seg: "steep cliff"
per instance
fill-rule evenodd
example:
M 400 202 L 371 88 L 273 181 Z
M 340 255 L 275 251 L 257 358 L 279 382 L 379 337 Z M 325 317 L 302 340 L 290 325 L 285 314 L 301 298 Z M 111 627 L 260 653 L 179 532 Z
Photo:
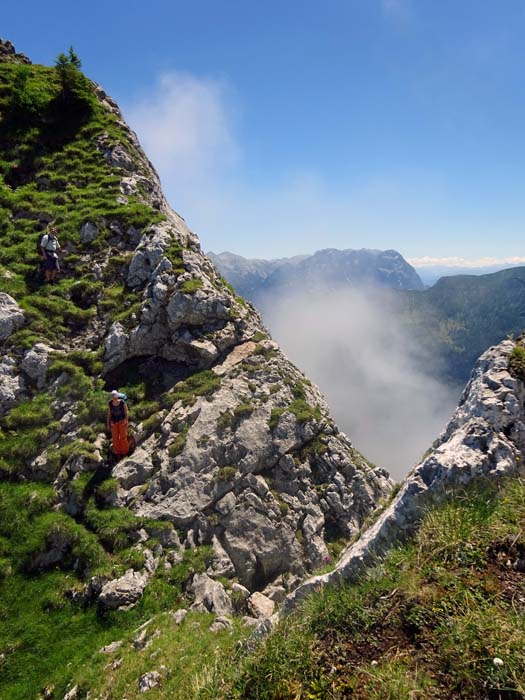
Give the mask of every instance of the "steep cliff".
M 199 698 L 253 699 L 260 698 L 305 698 L 377 700 L 384 698 L 511 700 L 525 697 L 524 625 L 525 599 L 525 479 L 525 346 L 522 340 L 506 341 L 488 350 L 476 364 L 456 413 L 425 459 L 409 475 L 398 492 L 356 540 L 350 544 L 333 570 L 301 584 L 284 603 L 280 624 L 257 646 L 252 638 L 249 653 L 240 661 L 223 654 L 222 661 L 210 675 Z M 257 638 L 272 628 L 270 620 L 255 633 Z
M 85 594 L 114 608 L 135 603 L 159 565 L 170 565 L 165 551 L 208 547 L 207 571 L 211 576 L 236 579 L 253 591 L 274 584 L 286 591 L 338 550 L 341 541 L 356 533 L 369 512 L 392 487 L 385 473 L 366 462 L 333 423 L 321 394 L 271 341 L 254 307 L 237 296 L 202 253 L 197 237 L 167 204 L 156 173 L 112 99 L 71 65 L 58 69 L 26 64 L 4 41 L 0 55 L 1 238 L 0 263 L 2 361 L 0 365 L 0 466 L 10 483 L 39 481 L 53 486 L 48 495 L 58 519 L 72 516 L 86 537 L 94 533 L 100 547 L 95 558 L 75 556 L 71 536 L 54 536 L 58 524 L 52 520 L 29 558 L 32 571 L 58 564 L 72 566 L 86 582 Z M 137 448 L 133 454 L 114 466 L 107 461 L 107 440 L 102 430 L 108 390 L 117 386 L 127 393 Z M 53 220 L 64 252 L 59 283 L 44 285 L 38 268 L 37 235 Z M 118 551 L 136 545 L 145 563 L 123 573 Z M 125 588 L 120 600 L 115 590 Z

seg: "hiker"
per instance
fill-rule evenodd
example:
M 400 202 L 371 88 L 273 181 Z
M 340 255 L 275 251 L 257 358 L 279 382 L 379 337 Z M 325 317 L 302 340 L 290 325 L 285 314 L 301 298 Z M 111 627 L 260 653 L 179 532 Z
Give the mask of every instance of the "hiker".
M 118 456 L 124 456 L 128 454 L 129 446 L 127 433 L 128 421 L 128 408 L 126 403 L 117 390 L 111 391 L 111 398 L 108 404 L 107 419 L 107 430 L 111 432 L 113 449 L 114 454 Z
M 44 259 L 45 279 L 45 283 L 54 283 L 56 279 L 57 275 L 60 270 L 58 258 L 58 252 L 61 248 L 56 236 L 57 230 L 55 226 L 50 226 L 47 233 L 42 236 L 40 243 L 40 247 L 43 259 Z

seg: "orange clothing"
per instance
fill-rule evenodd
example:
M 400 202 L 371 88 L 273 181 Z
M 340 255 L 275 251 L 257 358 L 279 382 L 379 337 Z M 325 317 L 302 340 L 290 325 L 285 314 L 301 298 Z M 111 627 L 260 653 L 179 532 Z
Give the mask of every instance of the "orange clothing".
M 129 447 L 127 433 L 127 420 L 123 420 L 115 423 L 111 423 L 111 427 L 113 450 L 116 455 L 125 455 L 129 452 Z

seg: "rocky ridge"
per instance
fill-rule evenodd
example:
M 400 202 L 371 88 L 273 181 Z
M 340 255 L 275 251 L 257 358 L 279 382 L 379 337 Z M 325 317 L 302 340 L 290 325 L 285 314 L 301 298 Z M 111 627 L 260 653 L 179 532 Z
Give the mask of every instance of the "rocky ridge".
M 238 292 L 264 310 L 283 294 L 296 294 L 326 292 L 336 292 L 342 289 L 351 289 L 357 287 L 372 287 L 402 290 L 422 290 L 424 286 L 414 268 L 395 250 L 348 249 L 344 250 L 332 249 L 322 249 L 312 254 L 272 260 L 249 259 L 227 252 L 218 254 L 208 253 L 217 268 Z
M 164 568 L 177 564 L 187 551 L 206 545 L 211 551 L 206 577 L 236 579 L 250 592 L 263 590 L 278 600 L 307 573 L 330 559 L 331 544 L 356 533 L 369 513 L 393 486 L 385 472 L 367 463 L 334 424 L 320 392 L 287 359 L 267 333 L 255 309 L 232 291 L 201 251 L 197 237 L 166 202 L 157 175 L 113 100 L 98 85 L 92 85 L 97 105 L 112 128 L 90 135 L 94 162 L 119 183 L 114 199 L 122 215 L 85 217 L 64 244 L 67 255 L 75 258 L 76 270 L 84 265 L 83 290 L 77 300 L 83 315 L 68 305 L 76 324 L 73 331 L 48 337 L 39 329 L 39 342 L 25 342 L 38 316 L 32 303 L 41 303 L 39 290 L 19 303 L 16 292 L 2 294 L 0 323 L 4 353 L 0 369 L 0 391 L 4 441 L 10 439 L 8 431 L 28 424 L 23 414 L 38 394 L 47 427 L 35 454 L 5 458 L 3 468 L 8 478 L 52 482 L 57 500 L 54 508 L 92 524 L 105 508 L 126 510 L 137 518 L 137 526 L 129 526 L 129 536 L 146 564 L 139 570 L 129 569 L 119 577 L 91 576 L 87 567 L 83 600 L 97 599 L 107 609 L 134 606 L 161 562 Z M 138 374 L 151 405 L 145 418 L 135 417 L 133 402 L 129 405 L 138 449 L 108 471 L 106 438 L 82 396 L 89 386 L 112 388 Z M 72 554 L 70 536 L 61 530 L 47 537 L 42 555 L 32 560 L 33 571 L 60 563 Z M 36 181 L 39 191 L 68 187 L 28 167 L 23 172 L 25 187 Z M 116 320 L 108 311 L 107 286 L 116 279 L 124 310 Z M 22 211 L 26 219 L 34 219 L 41 228 L 54 214 L 27 208 Z M 75 363 L 89 361 L 98 365 L 88 379 Z M 4 263 L 3 279 L 12 282 L 10 267 Z M 145 206 L 153 223 L 142 223 Z M 11 221 L 16 221 L 22 210 L 11 210 Z M 66 304 L 77 298 L 65 289 Z M 99 488 L 110 475 L 111 488 Z M 140 204 L 141 218 L 132 214 Z M 107 399 L 99 397 L 99 412 Z
M 456 411 L 441 436 L 437 439 L 428 455 L 407 477 L 398 493 L 372 526 L 365 530 L 356 542 L 346 548 L 334 570 L 327 574 L 311 578 L 299 586 L 285 601 L 282 611 L 289 611 L 308 594 L 325 586 L 344 581 L 354 581 L 365 568 L 370 566 L 393 547 L 413 533 L 429 507 L 437 505 L 456 491 L 476 480 L 492 479 L 523 474 L 525 454 L 525 386 L 523 380 L 509 372 L 509 357 L 516 347 L 515 341 L 507 340 L 486 351 L 477 362 Z
M 0 36 L 0 63 L 3 62 L 5 63 L 10 62 L 15 63 L 30 64 L 31 62 L 28 57 L 21 53 L 17 53 L 13 44 L 8 40 L 3 40 Z

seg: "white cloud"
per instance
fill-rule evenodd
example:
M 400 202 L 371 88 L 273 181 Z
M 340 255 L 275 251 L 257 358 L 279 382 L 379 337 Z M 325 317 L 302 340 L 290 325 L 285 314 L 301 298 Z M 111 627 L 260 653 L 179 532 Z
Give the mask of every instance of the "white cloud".
M 481 268 L 502 265 L 518 265 L 525 264 L 525 256 L 515 256 L 499 258 L 493 257 L 484 257 L 471 259 L 457 256 L 443 257 L 438 257 L 424 256 L 420 257 L 407 258 L 408 262 L 416 268 L 435 267 Z
M 187 183 L 189 179 L 197 183 L 217 176 L 236 162 L 240 152 L 232 132 L 234 117 L 231 105 L 232 100 L 227 98 L 228 86 L 222 81 L 197 77 L 183 72 L 169 72 L 161 75 L 156 85 L 125 110 L 130 124 L 138 133 L 144 149 L 157 167 L 162 178 L 167 178 L 171 186 Z
M 367 246 L 392 248 L 407 230 L 422 230 L 423 225 L 431 236 L 429 221 L 434 221 L 425 208 L 444 210 L 439 196 L 443 184 L 436 181 L 431 173 L 417 173 L 419 188 L 418 201 L 414 202 L 412 187 L 399 181 L 398 172 L 387 178 L 363 178 L 359 185 L 329 182 L 314 170 L 292 171 L 263 184 L 257 181 L 257 169 L 243 159 L 242 150 L 236 138 L 238 112 L 235 92 L 226 81 L 176 72 L 164 73 L 151 88 L 123 108 L 126 117 L 158 171 L 168 200 L 186 219 L 199 235 L 205 249 L 220 250 L 228 248 L 246 256 L 263 257 L 281 256 L 314 251 L 322 245 L 343 248 Z
M 389 470 L 394 478 L 403 478 L 438 436 L 455 408 L 459 392 L 436 380 L 428 371 L 428 367 L 435 367 L 436 358 L 423 355 L 418 343 L 402 325 L 394 296 L 371 290 L 365 291 L 342 289 L 337 292 L 311 294 L 295 289 L 293 293 L 280 293 L 277 299 L 266 298 L 263 308 L 264 318 L 273 335 L 289 356 L 323 390 L 335 420 L 366 457 Z
M 352 248 L 397 248 L 414 233 L 424 231 L 428 240 L 439 240 L 442 230 L 451 223 L 445 214 L 450 197 L 447 181 L 442 174 L 422 169 L 382 173 L 380 177 L 367 173 L 349 185 L 315 169 L 290 170 L 271 179 L 261 177 L 256 164 L 245 158 L 237 137 L 239 131 L 236 93 L 225 80 L 172 71 L 164 74 L 144 93 L 124 108 L 124 112 L 158 171 L 168 200 L 199 235 L 204 249 L 219 251 L 227 249 L 248 257 L 277 257 L 313 252 L 321 247 Z M 408 0 L 390 0 L 389 11 L 402 8 Z M 412 264 L 432 266 L 432 260 L 417 258 Z

